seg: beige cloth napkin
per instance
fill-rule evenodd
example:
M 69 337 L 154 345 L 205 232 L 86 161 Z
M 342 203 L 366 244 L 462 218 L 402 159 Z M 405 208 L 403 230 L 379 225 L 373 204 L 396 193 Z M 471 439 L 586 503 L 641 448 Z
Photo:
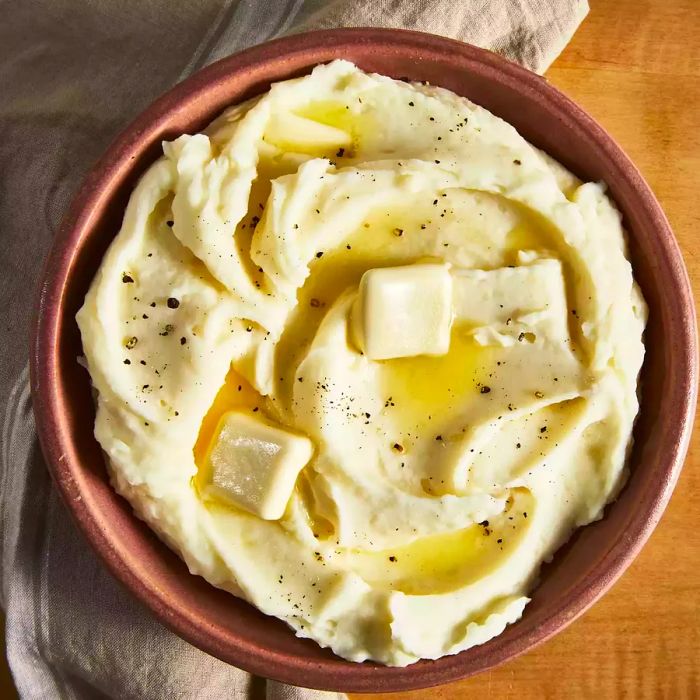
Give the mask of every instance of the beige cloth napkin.
M 588 12 L 587 0 L 335 0 L 323 3 L 295 26 L 293 31 L 322 28 L 367 26 L 415 29 L 457 39 L 494 51 L 539 73 L 543 73 L 558 56 Z
M 31 308 L 27 292 L 36 286 L 43 258 L 68 203 L 85 172 L 115 134 L 159 93 L 200 67 L 220 57 L 281 34 L 313 28 L 340 26 L 381 26 L 417 29 L 461 39 L 499 52 L 535 70 L 544 71 L 564 47 L 588 11 L 587 0 L 211 0 L 128 2 L 122 0 L 3 0 L 0 27 L 0 169 L 3 175 L 0 191 L 0 320 L 5 348 L 0 366 L 0 405 L 4 410 L 0 472 L 0 602 L 6 610 L 7 654 L 21 696 L 30 700 L 101 698 L 164 700 L 183 698 L 295 700 L 329 700 L 343 696 L 301 689 L 255 678 L 196 649 L 167 630 L 110 577 L 74 527 L 51 484 L 36 443 L 29 393 L 26 349 Z

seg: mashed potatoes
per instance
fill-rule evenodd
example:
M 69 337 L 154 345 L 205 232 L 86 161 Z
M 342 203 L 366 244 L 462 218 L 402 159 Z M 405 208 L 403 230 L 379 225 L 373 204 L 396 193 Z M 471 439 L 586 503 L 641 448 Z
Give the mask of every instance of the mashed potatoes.
M 143 175 L 130 200 L 120 232 L 107 253 L 78 317 L 90 374 L 99 395 L 95 435 L 106 452 L 114 487 L 195 572 L 348 659 L 398 665 L 455 653 L 488 640 L 521 617 L 540 567 L 576 528 L 596 519 L 624 482 L 625 460 L 638 407 L 636 392 L 646 311 L 626 256 L 619 214 L 599 183 L 583 184 L 489 112 L 445 90 L 366 74 L 338 60 L 225 112 L 204 132 L 163 144 L 164 156 Z

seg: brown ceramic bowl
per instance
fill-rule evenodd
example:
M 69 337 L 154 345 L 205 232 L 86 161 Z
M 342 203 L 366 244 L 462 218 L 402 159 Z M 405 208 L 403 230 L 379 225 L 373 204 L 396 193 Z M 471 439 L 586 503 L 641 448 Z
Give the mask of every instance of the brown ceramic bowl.
M 177 634 L 209 653 L 252 672 L 303 686 L 350 691 L 394 691 L 424 687 L 456 680 L 498 665 L 554 635 L 592 605 L 616 580 L 635 557 L 660 518 L 677 480 L 688 444 L 696 399 L 697 364 L 695 315 L 689 283 L 679 249 L 660 206 L 633 164 L 598 124 L 542 78 L 491 53 L 458 42 L 425 34 L 398 30 L 354 29 L 318 32 L 281 39 L 248 50 L 209 66 L 164 95 L 118 137 L 88 176 L 66 216 L 47 263 L 39 299 L 31 362 L 34 406 L 39 437 L 55 482 L 82 531 L 115 576 Z M 433 83 L 472 99 L 513 124 L 527 140 L 551 154 L 584 180 L 605 180 L 626 221 L 634 270 L 650 309 L 642 383 L 642 409 L 636 428 L 629 483 L 602 520 L 579 531 L 545 569 L 521 620 L 487 643 L 456 655 L 400 668 L 347 662 L 308 640 L 297 639 L 287 626 L 187 572 L 186 566 L 133 515 L 130 505 L 110 489 L 100 449 L 93 436 L 94 411 L 88 375 L 75 361 L 82 347 L 74 318 L 107 246 L 119 229 L 125 205 L 136 180 L 160 153 L 160 141 L 200 130 L 227 106 L 266 91 L 271 82 L 307 73 L 316 64 L 340 57 L 350 59 L 363 69 Z

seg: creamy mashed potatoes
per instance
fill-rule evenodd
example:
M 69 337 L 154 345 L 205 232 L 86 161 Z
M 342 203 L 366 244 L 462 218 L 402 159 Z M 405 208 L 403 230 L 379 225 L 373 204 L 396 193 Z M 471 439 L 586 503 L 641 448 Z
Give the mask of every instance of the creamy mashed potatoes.
M 164 156 L 143 175 L 131 198 L 122 224 L 78 315 L 89 370 L 97 392 L 96 436 L 106 453 L 114 486 L 195 573 L 287 622 L 297 632 L 348 659 L 398 665 L 458 652 L 494 637 L 521 616 L 541 566 L 577 528 L 597 518 L 622 485 L 635 414 L 646 310 L 627 259 L 619 214 L 599 183 L 583 184 L 488 111 L 445 90 L 363 73 L 347 62 L 337 61 L 223 113 L 203 134 L 186 135 L 163 145 Z M 403 340 L 390 303 L 378 311 L 358 298 L 364 273 L 384 267 L 404 268 L 415 299 L 438 300 L 442 324 L 429 353 L 421 353 L 425 326 L 408 313 Z M 293 435 L 293 450 L 257 483 L 250 505 L 224 497 L 237 473 L 235 434 L 251 425 L 275 448 Z M 435 289 L 418 285 L 412 266 L 438 266 Z M 377 336 L 376 360 L 363 353 L 356 327 Z M 400 297 L 396 314 L 418 302 Z M 232 460 L 212 491 L 216 469 Z

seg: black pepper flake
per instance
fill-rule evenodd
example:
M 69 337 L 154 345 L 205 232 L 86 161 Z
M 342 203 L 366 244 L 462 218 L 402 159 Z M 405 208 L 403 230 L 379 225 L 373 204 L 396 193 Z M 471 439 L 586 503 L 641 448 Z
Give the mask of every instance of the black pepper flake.
M 521 448 L 521 443 L 517 442 L 519 443 L 516 443 L 516 448 L 519 449 Z
M 394 443 L 393 445 L 393 449 L 397 452 L 399 453 L 403 453 L 404 449 L 402 445 L 398 443 Z
M 180 338 L 180 343 L 181 345 L 185 345 L 187 342 L 187 338 L 183 336 L 183 337 Z
M 156 302 L 151 302 L 150 305 L 151 308 L 155 308 L 156 306 Z
M 322 257 L 324 253 L 320 251 L 316 253 L 316 258 L 320 258 Z
M 172 220 L 168 220 L 167 219 L 166 224 L 169 227 L 173 227 L 174 225 L 174 221 Z
M 123 363 L 126 365 L 130 365 L 131 363 L 132 362 L 128 359 L 124 359 Z
M 147 314 L 143 313 L 145 314 L 142 314 L 142 319 L 147 320 L 149 318 Z
M 547 431 L 547 427 L 545 426 L 544 426 L 540 428 L 540 433 L 543 433 Z
M 443 439 L 442 435 L 437 435 L 435 438 L 436 441 L 442 442 L 443 440 Z
M 140 364 L 143 366 L 147 366 L 145 365 L 147 364 L 145 360 L 140 360 Z
M 503 541 L 502 538 L 498 538 L 497 541 L 498 544 L 502 544 Z
M 346 246 L 347 250 L 351 250 L 351 245 L 347 244 Z
M 173 309 L 175 309 L 179 307 L 180 303 L 178 299 L 173 297 L 171 297 L 167 299 L 167 304 L 168 308 Z
M 518 337 L 518 341 L 521 342 L 525 339 L 525 333 L 523 332 L 521 332 Z
M 513 162 L 516 165 L 521 165 L 521 160 L 517 159 L 514 159 Z
M 173 330 L 174 332 L 174 326 L 171 324 L 166 324 L 163 331 L 158 334 L 162 336 L 168 336 Z
M 339 148 L 336 154 L 336 157 L 343 157 L 345 152 L 345 149 L 341 147 L 342 148 Z
M 253 329 L 251 325 L 247 326 L 245 330 L 247 331 L 245 332 L 252 332 Z
M 408 105 L 412 107 L 414 106 L 414 102 L 413 101 L 409 101 Z
M 394 228 L 393 232 L 395 236 L 400 237 L 402 237 L 404 232 L 403 229 L 399 228 Z
M 126 341 L 125 346 L 128 349 L 133 349 L 138 342 L 138 341 L 137 337 L 133 336 Z
M 397 561 L 397 557 L 393 555 L 390 555 L 388 558 L 390 562 L 394 563 Z
M 134 279 L 128 274 L 124 273 L 122 277 L 122 282 L 125 283 L 134 283 Z
M 491 388 L 488 386 L 484 385 L 480 387 L 480 393 L 483 394 L 487 394 L 491 392 Z

